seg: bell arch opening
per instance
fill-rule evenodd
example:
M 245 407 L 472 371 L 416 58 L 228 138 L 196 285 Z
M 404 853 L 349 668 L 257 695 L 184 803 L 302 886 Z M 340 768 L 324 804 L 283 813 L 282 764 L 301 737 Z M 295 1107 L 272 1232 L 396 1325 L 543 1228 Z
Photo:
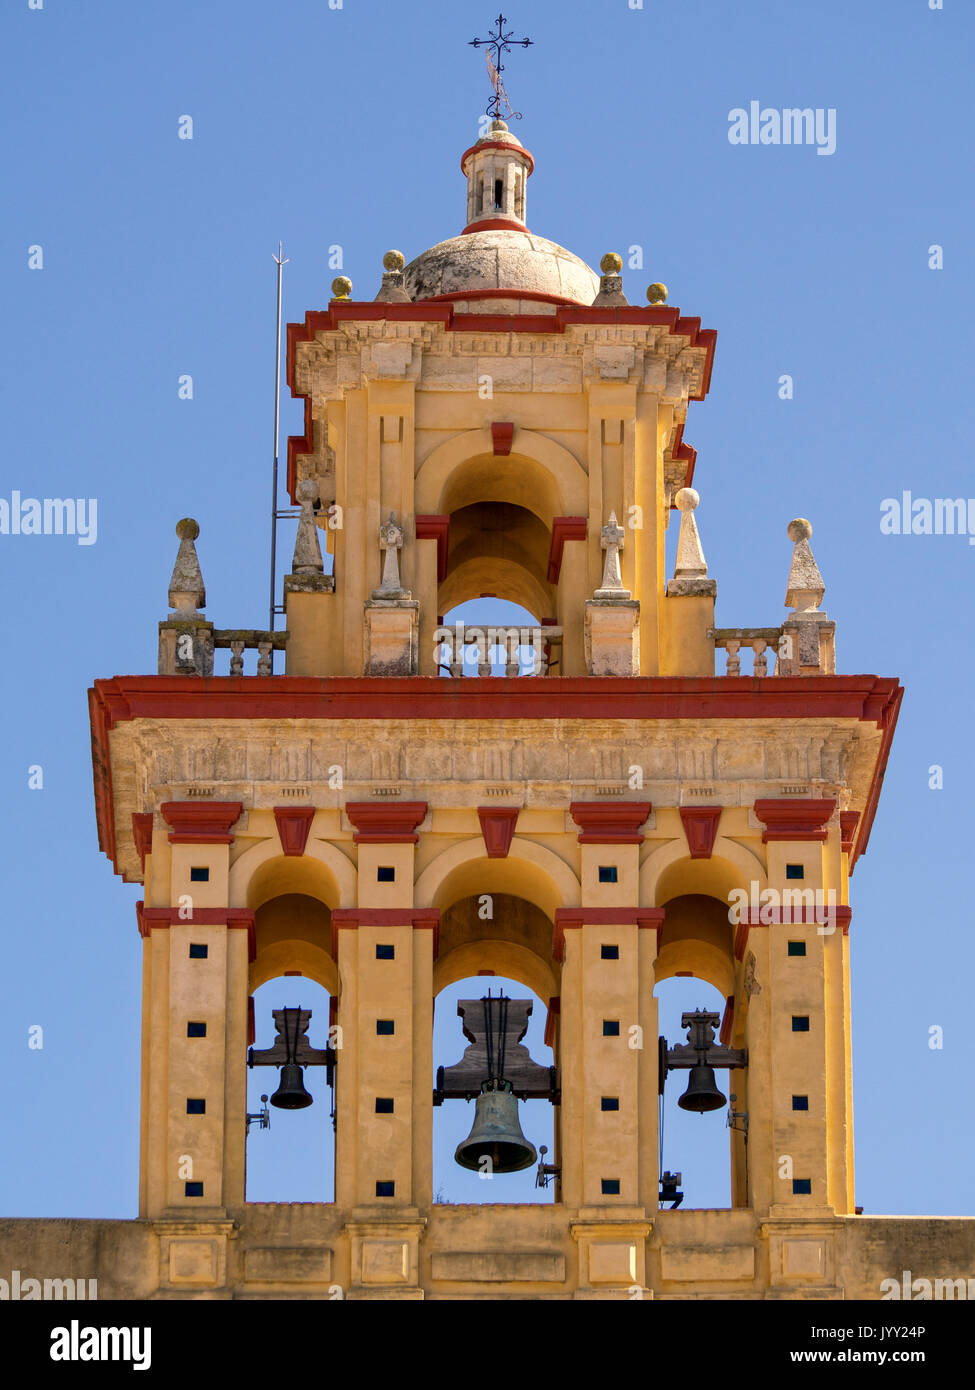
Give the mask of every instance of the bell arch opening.
M 446 573 L 438 588 L 438 611 L 443 614 L 472 598 L 490 597 L 519 605 L 541 621 L 555 612 L 557 599 L 555 587 L 548 581 L 548 565 L 551 543 L 551 521 L 543 521 L 533 510 L 521 503 L 497 498 L 480 498 L 451 511 Z
M 459 897 L 441 912 L 440 949 L 434 975 L 433 1081 L 435 1090 L 463 1058 L 468 1047 L 482 1041 L 479 1019 L 486 1021 L 492 1040 L 485 1050 L 502 1074 L 507 1070 L 516 1092 L 524 1084 L 533 1090 L 532 1098 L 503 1100 L 498 1104 L 505 1132 L 511 1131 L 516 1149 L 524 1143 L 526 1166 L 518 1171 L 474 1171 L 455 1162 L 457 1146 L 484 1133 L 485 1109 L 476 1099 L 446 1098 L 433 1109 L 433 1188 L 435 1204 L 497 1204 L 550 1203 L 558 1199 L 558 1185 L 549 1174 L 547 1186 L 537 1187 L 538 1163 L 558 1164 L 558 1106 L 537 1093 L 558 1082 L 558 996 L 560 968 L 551 955 L 552 921 L 537 904 L 507 892 L 487 892 Z M 496 1002 L 500 996 L 530 1003 L 519 1048 L 515 1049 L 520 1023 L 506 1029 L 497 1004 L 490 1005 L 488 1015 L 457 1016 L 460 1001 L 480 1001 L 489 993 Z M 512 1055 L 498 1057 L 498 1042 L 505 1037 L 512 1046 Z M 488 1079 L 486 1066 L 477 1070 L 476 1083 Z
M 742 1135 L 729 1130 L 729 1117 L 736 1128 L 745 1122 L 731 1112 L 745 1112 L 745 1071 L 716 1067 L 712 1073 L 673 1068 L 667 1074 L 661 1106 L 661 1176 L 668 1171 L 682 1174 L 683 1208 L 731 1208 L 734 1194 L 741 1191 Z M 734 927 L 729 917 L 727 901 L 709 894 L 680 892 L 666 900 L 666 915 L 661 933 L 655 972 L 659 1032 L 670 1048 L 688 1043 L 691 1036 L 683 1017 L 703 1010 L 712 1015 L 714 1042 L 731 1040 L 722 1033 L 722 1025 L 730 1019 L 735 988 Z M 674 887 L 683 886 L 687 876 L 679 864 L 668 870 Z
M 325 1065 L 304 1065 L 299 1076 L 273 1065 L 246 1066 L 247 1128 L 245 1170 L 245 1200 L 249 1203 L 332 1203 L 335 1199 L 335 1154 L 334 1093 L 328 1084 Z M 320 984 L 296 971 L 283 971 L 258 986 L 252 994 L 253 1050 L 256 1059 L 283 1035 L 291 1042 L 297 1030 L 297 1010 L 311 1013 L 305 1038 L 312 1049 L 323 1051 L 329 1042 L 332 994 Z M 274 1103 L 275 1096 L 288 1104 L 286 1109 Z M 302 1090 L 310 1097 L 310 1102 L 303 1101 Z M 266 1128 L 261 1117 L 270 1121 Z

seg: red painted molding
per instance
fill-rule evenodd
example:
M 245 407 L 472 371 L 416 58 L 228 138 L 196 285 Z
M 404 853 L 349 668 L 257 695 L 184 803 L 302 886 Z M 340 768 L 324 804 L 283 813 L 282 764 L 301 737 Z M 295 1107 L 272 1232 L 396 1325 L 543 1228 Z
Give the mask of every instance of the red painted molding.
M 731 995 L 727 997 L 719 1034 L 719 1042 L 726 1047 L 730 1044 L 733 1033 L 735 1005 L 735 996 Z
M 512 155 L 519 156 L 527 162 L 528 168 L 527 173 L 529 177 L 534 170 L 534 159 L 530 152 L 523 146 L 515 145 L 502 141 L 484 141 L 466 149 L 461 158 L 461 171 L 467 177 L 466 162 L 470 156 L 481 151 L 495 149 L 505 151 Z
M 427 813 L 429 803 L 417 801 L 381 803 L 347 803 L 344 809 L 349 819 L 356 828 L 354 844 L 369 844 L 418 843 L 419 836 L 415 832 L 415 827 L 422 822 Z
M 556 1022 L 560 1015 L 560 996 L 554 996 L 549 999 L 547 1015 L 543 1038 L 545 1045 L 549 1047 L 554 1047 L 556 1032 Z
M 438 582 L 441 583 L 446 578 L 450 519 L 449 515 L 437 515 L 428 514 L 415 516 L 415 532 L 417 540 L 434 539 L 437 543 L 437 568 Z
M 841 849 L 849 854 L 852 852 L 856 834 L 856 829 L 861 813 L 854 811 L 841 811 L 839 815 L 841 830 Z
M 635 925 L 641 929 L 654 929 L 657 934 L 658 948 L 666 909 L 653 907 L 643 908 L 603 908 L 592 907 L 588 908 L 556 908 L 552 951 L 554 961 L 563 962 L 565 952 L 565 931 L 579 929 L 586 925 L 594 926 L 609 925 Z
M 683 442 L 683 433 L 685 426 L 685 422 L 681 420 L 676 427 L 673 445 L 671 451 L 671 457 L 675 460 L 685 462 L 686 470 L 682 486 L 687 487 L 692 486 L 697 454 L 697 450 Z M 671 509 L 676 511 L 676 503 L 671 499 Z
M 249 996 L 248 1001 L 248 1018 L 247 1023 L 248 1045 L 253 1046 L 256 1039 L 255 1001 L 253 996 Z
M 559 581 L 565 542 L 572 540 L 587 540 L 588 518 L 583 516 L 558 516 L 553 518 L 547 578 L 550 584 L 557 584 Z
M 717 335 L 715 330 L 702 330 L 700 317 L 682 317 L 678 307 L 625 306 L 601 307 L 583 306 L 560 297 L 536 292 L 502 289 L 476 291 L 477 298 L 540 300 L 557 304 L 555 315 L 506 314 L 492 315 L 455 312 L 452 300 L 471 300 L 475 291 L 464 291 L 407 304 L 333 299 L 326 310 L 308 311 L 303 323 L 287 325 L 287 381 L 294 397 L 301 397 L 294 384 L 296 352 L 301 343 L 313 341 L 317 333 L 333 330 L 345 321 L 440 322 L 446 331 L 563 334 L 569 326 L 612 324 L 663 326 L 671 335 L 689 338 L 689 346 L 705 348 L 706 357 L 700 393 L 692 399 L 703 400 L 709 390 Z M 287 452 L 287 487 L 292 502 L 296 505 L 297 457 L 314 453 L 314 420 L 311 399 L 305 396 L 304 435 L 289 437 Z
M 489 806 L 476 808 L 487 853 L 489 858 L 502 858 L 507 857 L 515 831 L 520 808 L 514 807 Z
M 484 230 L 509 230 L 528 233 L 528 225 L 514 217 L 499 217 L 487 218 L 469 223 L 460 234 L 465 235 Z M 468 298 L 475 298 L 477 293 L 472 291 L 468 294 Z
M 691 859 L 710 858 L 712 854 L 722 810 L 721 806 L 681 806 L 679 811 L 690 853 Z
M 178 844 L 188 843 L 197 844 L 217 843 L 232 844 L 235 837 L 229 831 L 242 814 L 243 806 L 241 802 L 201 801 L 174 801 L 161 804 L 160 811 L 164 820 L 172 828 L 168 838 L 171 843 Z
M 132 828 L 135 847 L 141 861 L 143 872 L 145 871 L 145 862 L 147 854 L 151 852 L 153 829 L 153 816 L 152 812 L 132 814 Z
M 494 456 L 510 456 L 514 430 L 514 422 L 501 422 L 497 421 L 491 423 L 491 429 L 493 450 Z
M 247 909 L 227 907 L 187 909 L 178 905 L 153 908 L 145 908 L 143 899 L 135 904 L 140 935 L 146 938 L 154 928 L 167 929 L 174 925 L 224 925 L 229 929 L 242 929 L 248 931 L 248 959 L 254 961 L 256 953 L 255 911 Z
M 737 959 L 742 960 L 747 944 L 749 931 L 756 927 L 808 925 L 829 926 L 828 917 L 831 915 L 844 936 L 848 936 L 852 917 L 852 910 L 848 905 L 818 906 L 813 907 L 773 908 L 766 906 L 747 910 L 741 913 L 736 929 L 734 950 Z
M 610 844 L 643 844 L 644 837 L 639 831 L 639 827 L 645 823 L 652 810 L 651 803 L 616 800 L 594 802 L 572 802 L 569 807 L 571 818 L 582 828 L 578 837 L 579 843 Z
M 392 714 L 407 719 L 497 719 L 630 718 L 646 720 L 847 718 L 877 724 L 883 732 L 850 868 L 867 848 L 903 694 L 896 679 L 864 675 L 812 677 L 552 677 L 506 681 L 488 677 L 451 680 L 432 677 L 244 677 L 122 676 L 98 680 L 89 692 L 93 779 L 99 847 L 118 869 L 110 742 L 112 729 L 123 722 L 140 718 L 200 720 L 227 719 L 386 719 Z
M 831 817 L 836 806 L 836 799 L 790 798 L 757 799 L 753 806 L 756 817 L 766 825 L 762 838 L 763 844 L 772 841 L 825 841 L 829 835 L 824 825 Z
M 316 807 L 274 806 L 273 811 L 284 856 L 297 857 L 303 855 L 316 809 Z
M 334 961 L 338 960 L 338 931 L 342 929 L 356 930 L 361 926 L 412 926 L 414 930 L 431 930 L 433 934 L 433 959 L 437 959 L 439 951 L 440 910 L 433 908 L 391 908 L 385 909 L 357 908 L 333 909 L 331 916 L 331 951 Z

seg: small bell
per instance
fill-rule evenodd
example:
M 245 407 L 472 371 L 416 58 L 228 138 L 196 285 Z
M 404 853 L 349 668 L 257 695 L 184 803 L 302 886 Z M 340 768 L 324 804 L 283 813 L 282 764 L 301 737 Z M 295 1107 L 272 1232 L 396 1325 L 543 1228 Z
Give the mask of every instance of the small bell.
M 282 1066 L 279 1086 L 270 1099 L 270 1103 L 278 1108 L 291 1109 L 305 1108 L 313 1103 L 313 1098 L 304 1087 L 302 1066 L 293 1063 L 287 1063 Z
M 678 1101 L 678 1106 L 685 1110 L 702 1113 L 722 1108 L 726 1103 L 726 1098 L 717 1087 L 714 1068 L 709 1065 L 699 1063 L 691 1068 L 687 1089 Z
M 518 1115 L 518 1099 L 514 1096 L 510 1083 L 502 1081 L 497 1089 L 493 1082 L 485 1082 L 476 1101 L 475 1119 L 469 1136 L 455 1150 L 455 1162 L 471 1171 L 483 1171 L 485 1156 L 490 1162 L 490 1173 L 504 1173 L 520 1171 L 537 1163 L 536 1148 L 523 1136 Z

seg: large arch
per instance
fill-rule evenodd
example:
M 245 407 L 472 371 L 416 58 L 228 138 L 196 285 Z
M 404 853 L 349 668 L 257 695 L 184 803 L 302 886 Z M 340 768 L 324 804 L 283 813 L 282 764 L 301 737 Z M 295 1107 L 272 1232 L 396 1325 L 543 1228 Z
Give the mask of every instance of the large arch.
M 516 835 L 505 858 L 487 858 L 483 838 L 476 837 L 460 842 L 441 852 L 421 873 L 415 887 L 416 906 L 446 908 L 461 898 L 495 892 L 522 898 L 540 908 L 553 923 L 556 908 L 580 905 L 580 883 L 578 877 L 558 855 L 526 838 Z
M 356 870 L 351 860 L 338 847 L 321 839 L 309 838 L 303 856 L 284 856 L 277 837 L 269 837 L 246 851 L 231 866 L 229 880 L 229 901 L 231 906 L 255 909 L 264 902 L 285 893 L 302 893 L 319 900 L 329 908 L 354 906 L 356 901 Z
M 296 974 L 313 980 L 335 997 L 340 993 L 338 967 L 331 955 L 331 913 L 321 900 L 302 893 L 291 892 L 268 899 L 257 908 L 255 915 L 255 960 L 250 963 L 248 979 L 251 994 L 269 980 L 288 974 Z
M 684 838 L 675 838 L 649 854 L 640 866 L 640 902 L 663 907 L 669 899 L 684 894 L 698 893 L 724 900 L 729 905 L 731 891 L 742 890 L 748 893 L 752 882 L 758 882 L 757 893 L 767 886 L 767 874 L 761 859 L 753 852 L 732 839 L 718 835 L 710 858 L 691 859 Z
M 515 503 L 534 513 L 550 530 L 555 515 L 588 515 L 588 475 L 576 457 L 563 446 L 535 431 L 518 428 L 511 455 L 495 456 L 490 427 L 457 434 L 432 450 L 417 471 L 415 483 L 415 507 L 417 514 L 446 514 L 477 501 L 494 500 Z

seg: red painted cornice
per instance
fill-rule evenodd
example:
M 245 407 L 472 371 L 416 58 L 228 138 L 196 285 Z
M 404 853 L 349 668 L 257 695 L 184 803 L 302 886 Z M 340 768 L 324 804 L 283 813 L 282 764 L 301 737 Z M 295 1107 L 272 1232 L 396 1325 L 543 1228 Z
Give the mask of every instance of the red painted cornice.
M 762 838 L 763 844 L 774 841 L 825 841 L 829 835 L 824 825 L 830 818 L 836 806 L 835 799 L 793 798 L 756 799 L 753 807 L 756 817 L 766 825 Z
M 665 917 L 665 909 L 658 907 L 628 908 L 624 907 L 590 907 L 586 908 L 556 908 L 553 938 L 553 958 L 559 963 L 565 959 L 565 930 L 580 929 L 584 926 L 612 926 L 635 925 L 641 929 L 655 929 L 658 945 Z
M 255 911 L 247 909 L 228 907 L 208 908 L 173 906 L 146 908 L 142 899 L 135 904 L 139 931 L 141 936 L 148 937 L 153 929 L 167 929 L 172 926 L 224 925 L 229 929 L 242 929 L 248 931 L 248 960 L 253 961 L 256 955 Z
M 481 151 L 498 149 L 504 151 L 511 155 L 519 156 L 527 162 L 529 177 L 534 170 L 534 160 L 532 155 L 524 146 L 511 144 L 510 142 L 486 140 L 466 149 L 461 158 L 461 172 L 467 177 L 466 162 L 470 156 Z
M 151 851 L 153 831 L 153 813 L 132 813 L 132 819 L 133 837 L 137 853 L 139 854 L 142 865 L 143 873 L 145 869 L 145 862 L 147 854 Z
M 466 235 L 481 231 L 496 230 L 509 230 L 527 233 L 529 229 L 525 223 L 516 218 L 500 216 L 478 220 L 466 225 L 461 234 Z
M 275 806 L 273 811 L 284 856 L 297 857 L 303 855 L 315 812 L 315 807 Z
M 578 837 L 579 843 L 608 844 L 643 844 L 644 837 L 639 830 L 651 813 L 651 803 L 619 800 L 594 802 L 572 802 L 569 808 L 571 817 L 582 828 Z
M 664 306 L 584 306 L 541 292 L 501 289 L 458 292 L 412 303 L 332 300 L 327 309 L 307 312 L 303 323 L 287 324 L 287 356 L 286 379 L 294 397 L 302 396 L 295 390 L 294 377 L 297 347 L 302 343 L 313 341 L 317 333 L 335 330 L 344 322 L 439 322 L 446 331 L 563 334 L 568 327 L 617 324 L 665 327 L 671 335 L 690 338 L 690 346 L 705 348 L 706 357 L 700 393 L 692 399 L 704 400 L 710 385 L 717 334 L 715 330 L 702 330 L 700 317 L 682 317 L 679 308 Z M 465 301 L 475 297 L 542 301 L 556 304 L 555 314 L 477 314 L 456 312 L 453 300 Z M 297 458 L 314 452 L 312 402 L 305 396 L 304 435 L 288 438 L 287 465 L 287 487 L 292 501 L 296 504 Z
M 419 838 L 415 830 L 427 814 L 428 803 L 419 801 L 360 803 L 347 803 L 344 809 L 349 819 L 356 828 L 354 844 L 370 844 L 417 843 Z
M 710 858 L 712 853 L 722 809 L 720 806 L 681 806 L 679 810 L 691 858 Z
M 204 844 L 211 843 L 232 844 L 235 837 L 229 831 L 243 813 L 242 802 L 197 800 L 164 802 L 159 808 L 163 818 L 170 827 L 169 841 L 174 844 Z
M 853 848 L 857 824 L 860 818 L 860 813 L 855 811 L 841 811 L 839 816 L 841 828 L 841 848 L 849 854 Z
M 612 719 L 758 719 L 847 718 L 875 724 L 884 732 L 850 866 L 866 850 L 903 693 L 896 679 L 864 675 L 812 677 L 538 677 L 506 681 L 495 678 L 256 677 L 119 676 L 96 681 L 89 693 L 93 774 L 99 846 L 118 869 L 109 736 L 117 724 L 141 718 L 194 720 L 271 718 L 354 719 Z
M 847 905 L 827 905 L 787 907 L 774 908 L 767 906 L 752 908 L 741 912 L 736 928 L 734 948 L 736 959 L 743 959 L 750 931 L 756 927 L 786 927 L 803 924 L 829 927 L 831 917 L 834 926 L 840 928 L 844 936 L 848 936 L 852 917 L 852 908 Z M 832 934 L 824 931 L 824 935 Z
M 520 808 L 514 807 L 489 806 L 476 808 L 488 857 L 493 858 L 507 857 L 514 834 Z
M 553 518 L 547 578 L 550 585 L 559 583 L 565 541 L 587 539 L 588 518 L 583 516 L 558 516 Z
M 331 939 L 333 960 L 338 961 L 338 931 L 342 929 L 356 930 L 361 926 L 389 927 L 396 926 L 411 926 L 416 930 L 433 930 L 433 958 L 437 960 L 439 948 L 440 910 L 435 908 L 355 908 L 333 909 L 331 916 Z

